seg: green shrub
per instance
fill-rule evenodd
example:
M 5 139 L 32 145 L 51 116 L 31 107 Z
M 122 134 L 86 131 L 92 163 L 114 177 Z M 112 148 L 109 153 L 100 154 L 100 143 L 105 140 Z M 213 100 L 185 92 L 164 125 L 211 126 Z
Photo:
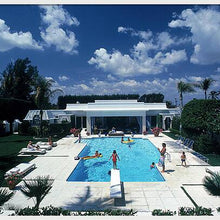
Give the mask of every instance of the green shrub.
M 33 207 L 32 208 L 28 207 L 25 208 L 17 210 L 15 210 L 15 214 L 21 216 L 32 216 L 30 215 L 35 216 L 39 216 L 40 214 L 40 210 Z
M 100 211 L 93 210 L 87 211 L 82 211 L 84 212 L 78 211 L 73 213 L 74 216 L 134 216 L 136 212 L 137 211 L 131 210 L 133 209 L 127 210 L 116 210 L 106 209 L 108 210 Z
M 205 215 L 212 216 L 212 212 L 211 208 L 198 207 L 194 208 L 188 207 L 180 207 L 178 211 L 178 215 L 181 216 L 201 216 Z
M 172 128 L 178 131 L 179 131 L 180 125 L 180 117 L 178 116 L 174 116 L 172 122 Z
M 179 130 L 178 130 L 171 128 L 169 129 L 171 133 L 172 132 L 174 134 L 180 135 L 180 134 Z
M 44 207 L 42 208 L 41 215 L 48 216 L 54 215 L 52 216 L 66 215 L 64 216 L 70 215 L 70 211 L 68 210 L 63 210 L 65 209 L 58 207 L 60 208 L 54 207 L 50 205 L 51 206 Z
M 69 124 L 50 124 L 49 127 L 49 133 L 51 136 L 56 135 L 60 137 L 66 136 L 66 135 L 70 134 L 71 124 L 72 123 L 67 123 Z
M 156 209 L 152 211 L 152 215 L 155 216 L 171 216 L 176 215 L 176 211 L 164 210 L 160 209 Z
M 200 152 L 205 153 L 220 152 L 219 145 L 217 142 L 217 137 L 220 132 L 220 100 L 198 100 L 194 99 L 185 105 L 182 113 L 181 120 L 183 131 L 182 135 L 195 141 L 194 149 Z
M 19 135 L 30 135 L 31 127 L 30 123 L 28 121 L 24 121 L 19 125 L 18 130 Z M 32 133 L 31 136 L 33 135 Z
M 215 152 L 216 141 L 212 139 L 212 137 L 210 135 L 206 134 L 200 134 L 200 136 L 198 136 L 195 140 L 195 147 L 194 149 L 200 152 L 205 154 L 212 153 L 214 150 Z

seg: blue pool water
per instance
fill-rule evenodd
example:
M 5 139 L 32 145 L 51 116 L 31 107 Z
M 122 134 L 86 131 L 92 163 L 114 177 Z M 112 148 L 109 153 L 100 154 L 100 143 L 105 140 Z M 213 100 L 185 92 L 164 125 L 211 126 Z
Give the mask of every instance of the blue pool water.
M 155 182 L 164 181 L 164 179 L 156 167 L 150 170 L 150 166 L 153 162 L 157 163 L 159 159 L 160 154 L 156 147 L 148 140 L 139 138 L 133 138 L 134 142 L 130 145 L 121 143 L 121 138 L 117 137 L 109 137 L 105 138 L 99 138 L 85 139 L 81 141 L 88 144 L 85 147 L 78 156 L 82 157 L 90 155 L 94 155 L 96 150 L 102 153 L 103 157 L 99 158 L 92 159 L 86 160 L 81 159 L 76 167 L 70 175 L 67 180 L 68 181 L 96 182 L 110 182 L 110 176 L 109 172 L 113 166 L 112 164 L 112 160 L 108 161 L 112 153 L 115 149 L 121 161 L 117 161 L 117 166 L 120 172 L 121 181 L 126 182 Z

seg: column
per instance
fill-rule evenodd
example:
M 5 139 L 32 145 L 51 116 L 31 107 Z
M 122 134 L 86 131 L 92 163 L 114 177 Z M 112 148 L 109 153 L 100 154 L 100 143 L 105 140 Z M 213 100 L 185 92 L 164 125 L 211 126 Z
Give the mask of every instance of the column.
M 83 116 L 81 116 L 81 128 L 83 128 Z
M 87 133 L 88 131 L 91 135 L 91 117 L 89 116 L 86 117 L 86 121 Z
M 172 128 L 173 116 L 170 117 L 171 120 L 170 125 L 171 130 Z
M 142 118 L 142 132 L 145 131 L 146 131 L 146 115 L 143 115 Z
M 162 119 L 162 127 L 165 131 L 166 126 L 165 128 L 165 123 L 166 117 L 163 116 Z

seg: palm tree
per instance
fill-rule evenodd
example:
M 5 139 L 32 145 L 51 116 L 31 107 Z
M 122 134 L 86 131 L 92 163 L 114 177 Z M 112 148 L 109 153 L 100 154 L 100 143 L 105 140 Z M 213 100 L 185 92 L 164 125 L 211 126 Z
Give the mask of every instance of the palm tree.
M 214 82 L 216 81 L 211 78 L 206 78 L 198 84 L 195 84 L 195 87 L 202 88 L 200 89 L 204 90 L 205 95 L 205 99 L 207 99 L 207 90 L 209 89 L 213 82 Z
M 0 189 L 0 206 L 1 206 L 10 199 L 11 199 L 14 194 L 14 192 L 11 192 L 6 189 Z
M 190 83 L 184 83 L 183 81 L 179 81 L 181 82 L 178 82 L 177 87 L 179 95 L 180 101 L 180 108 L 182 113 L 183 107 L 183 93 L 188 93 L 195 92 L 195 91 L 192 84 Z
M 42 77 L 38 77 L 35 87 L 36 87 L 36 92 L 34 98 L 36 104 L 38 108 L 39 110 L 40 108 L 40 134 L 42 137 L 42 123 L 43 113 L 43 109 L 47 107 L 49 103 L 50 97 L 51 97 L 56 94 L 55 93 L 59 92 L 63 92 L 62 89 L 56 89 L 52 90 L 53 83 L 56 82 L 52 79 L 46 79 Z
M 203 181 L 203 185 L 208 192 L 212 195 L 216 196 L 220 196 L 220 173 L 211 173 L 210 172 L 211 176 L 205 176 L 204 180 Z
M 216 91 L 211 91 L 208 98 L 209 98 L 213 100 L 217 100 L 218 98 L 218 96 L 220 93 Z
M 190 83 L 184 83 L 183 81 L 179 81 L 181 82 L 178 82 L 177 87 L 179 95 L 180 101 L 180 114 L 182 114 L 183 106 L 183 93 L 188 93 L 195 92 L 195 91 L 192 84 Z M 182 129 L 182 125 L 180 120 L 180 135 L 181 133 Z
M 44 176 L 41 177 L 39 176 L 35 178 L 37 179 L 23 180 L 24 184 L 25 185 L 21 188 L 21 192 L 26 196 L 29 198 L 35 198 L 35 208 L 38 209 L 41 202 L 44 198 L 49 192 L 49 191 L 52 187 L 53 181 L 55 181 L 48 176 L 44 177 Z

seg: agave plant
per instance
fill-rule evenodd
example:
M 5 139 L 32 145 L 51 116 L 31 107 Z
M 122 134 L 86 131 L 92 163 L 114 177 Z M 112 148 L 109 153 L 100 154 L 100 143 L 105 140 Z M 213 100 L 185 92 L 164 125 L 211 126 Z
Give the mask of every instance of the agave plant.
M 24 185 L 21 189 L 21 192 L 26 196 L 29 198 L 33 198 L 35 202 L 35 208 L 38 209 L 41 202 L 44 198 L 49 192 L 49 191 L 52 187 L 53 181 L 55 181 L 48 176 L 39 176 L 34 179 L 24 180 L 23 179 Z
M 204 181 L 203 179 L 203 184 L 206 190 L 212 195 L 216 196 L 220 196 L 220 173 L 211 173 L 210 172 L 211 176 L 205 176 Z
M 1 206 L 10 199 L 11 199 L 14 194 L 14 192 L 10 192 L 8 189 L 2 188 L 4 189 L 0 189 L 0 206 Z

